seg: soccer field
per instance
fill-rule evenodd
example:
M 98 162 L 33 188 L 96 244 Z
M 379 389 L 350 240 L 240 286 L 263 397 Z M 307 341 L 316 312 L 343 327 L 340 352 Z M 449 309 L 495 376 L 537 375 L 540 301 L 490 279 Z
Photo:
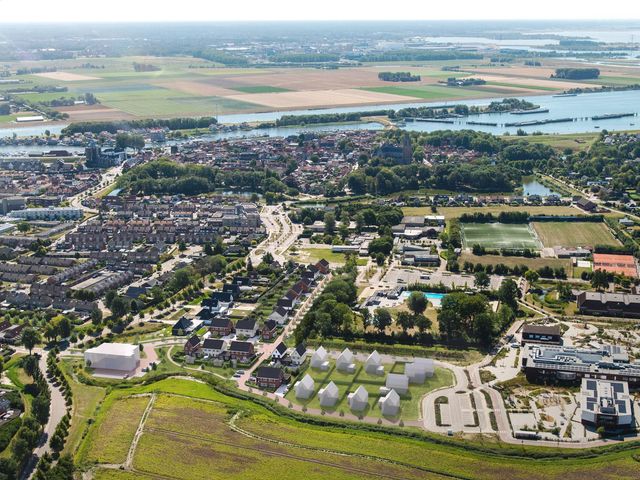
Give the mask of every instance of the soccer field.
M 604 245 L 619 246 L 620 244 L 613 236 L 604 222 L 534 222 L 533 226 L 545 247 L 563 246 L 564 247 L 593 247 L 596 245 Z
M 475 245 L 480 245 L 488 249 L 540 249 L 540 244 L 531 230 L 528 224 L 475 223 L 461 224 L 464 244 L 465 248 L 471 248 Z

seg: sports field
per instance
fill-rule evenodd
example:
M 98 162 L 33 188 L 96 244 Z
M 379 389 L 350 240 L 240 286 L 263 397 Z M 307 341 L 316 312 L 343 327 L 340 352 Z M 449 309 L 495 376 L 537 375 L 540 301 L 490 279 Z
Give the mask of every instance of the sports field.
M 545 247 L 553 247 L 557 246 L 568 247 L 593 247 L 596 245 L 609 245 L 616 246 L 620 245 L 603 222 L 534 222 L 533 226 L 538 236 Z
M 464 244 L 466 248 L 471 248 L 475 245 L 480 245 L 488 249 L 539 249 L 540 245 L 528 224 L 475 223 L 466 223 L 461 225 L 462 229 Z

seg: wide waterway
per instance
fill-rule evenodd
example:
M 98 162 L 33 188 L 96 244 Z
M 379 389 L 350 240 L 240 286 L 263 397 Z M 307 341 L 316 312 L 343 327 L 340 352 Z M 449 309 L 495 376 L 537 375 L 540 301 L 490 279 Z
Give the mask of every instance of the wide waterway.
M 405 129 L 426 132 L 445 129 L 461 130 L 470 129 L 496 134 L 502 134 L 506 132 L 513 134 L 520 128 L 529 133 L 538 131 L 549 134 L 558 134 L 592 132 L 604 129 L 613 130 L 627 130 L 640 129 L 640 90 L 580 94 L 576 96 L 560 97 L 550 95 L 519 97 L 536 104 L 549 112 L 526 115 L 515 115 L 511 113 L 480 114 L 454 120 L 452 124 L 426 122 L 407 122 Z M 219 115 L 218 119 L 220 123 L 267 122 L 276 120 L 285 115 L 302 115 L 332 113 L 363 112 L 387 109 L 398 109 L 411 107 L 465 104 L 470 105 L 486 105 L 493 100 L 499 100 L 503 97 L 496 98 L 443 102 L 429 102 L 377 105 L 308 110 L 297 110 L 273 112 Z M 379 124 L 363 123 L 298 127 L 287 127 L 226 132 L 209 135 L 211 139 L 235 138 L 259 135 L 284 136 L 295 134 L 305 131 L 328 131 L 381 128 Z M 20 136 L 44 134 L 45 129 L 56 135 L 66 125 L 55 125 L 44 123 L 39 125 L 0 129 L 0 137 L 12 136 L 14 132 Z M 504 127 L 504 123 L 510 123 L 571 117 L 572 121 L 540 125 Z M 632 113 L 636 116 L 602 120 L 591 120 L 594 115 Z M 471 124 L 467 122 L 496 123 L 496 126 Z

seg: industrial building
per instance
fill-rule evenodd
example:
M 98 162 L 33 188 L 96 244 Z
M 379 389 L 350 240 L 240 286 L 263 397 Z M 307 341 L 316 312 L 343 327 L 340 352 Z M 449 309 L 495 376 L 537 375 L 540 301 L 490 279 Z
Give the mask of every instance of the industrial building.
M 581 420 L 584 424 L 600 426 L 607 428 L 624 428 L 631 427 L 634 421 L 633 408 L 633 403 L 629 394 L 628 382 L 589 379 L 582 379 L 580 407 L 581 405 Z

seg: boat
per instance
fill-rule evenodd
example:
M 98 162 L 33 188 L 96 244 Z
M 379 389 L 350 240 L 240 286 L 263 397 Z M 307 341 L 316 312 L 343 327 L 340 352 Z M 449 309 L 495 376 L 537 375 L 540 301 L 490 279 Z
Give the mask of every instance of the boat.
M 574 97 L 578 95 L 575 93 L 564 93 L 562 94 L 556 94 L 551 96 L 555 98 L 568 97 Z

